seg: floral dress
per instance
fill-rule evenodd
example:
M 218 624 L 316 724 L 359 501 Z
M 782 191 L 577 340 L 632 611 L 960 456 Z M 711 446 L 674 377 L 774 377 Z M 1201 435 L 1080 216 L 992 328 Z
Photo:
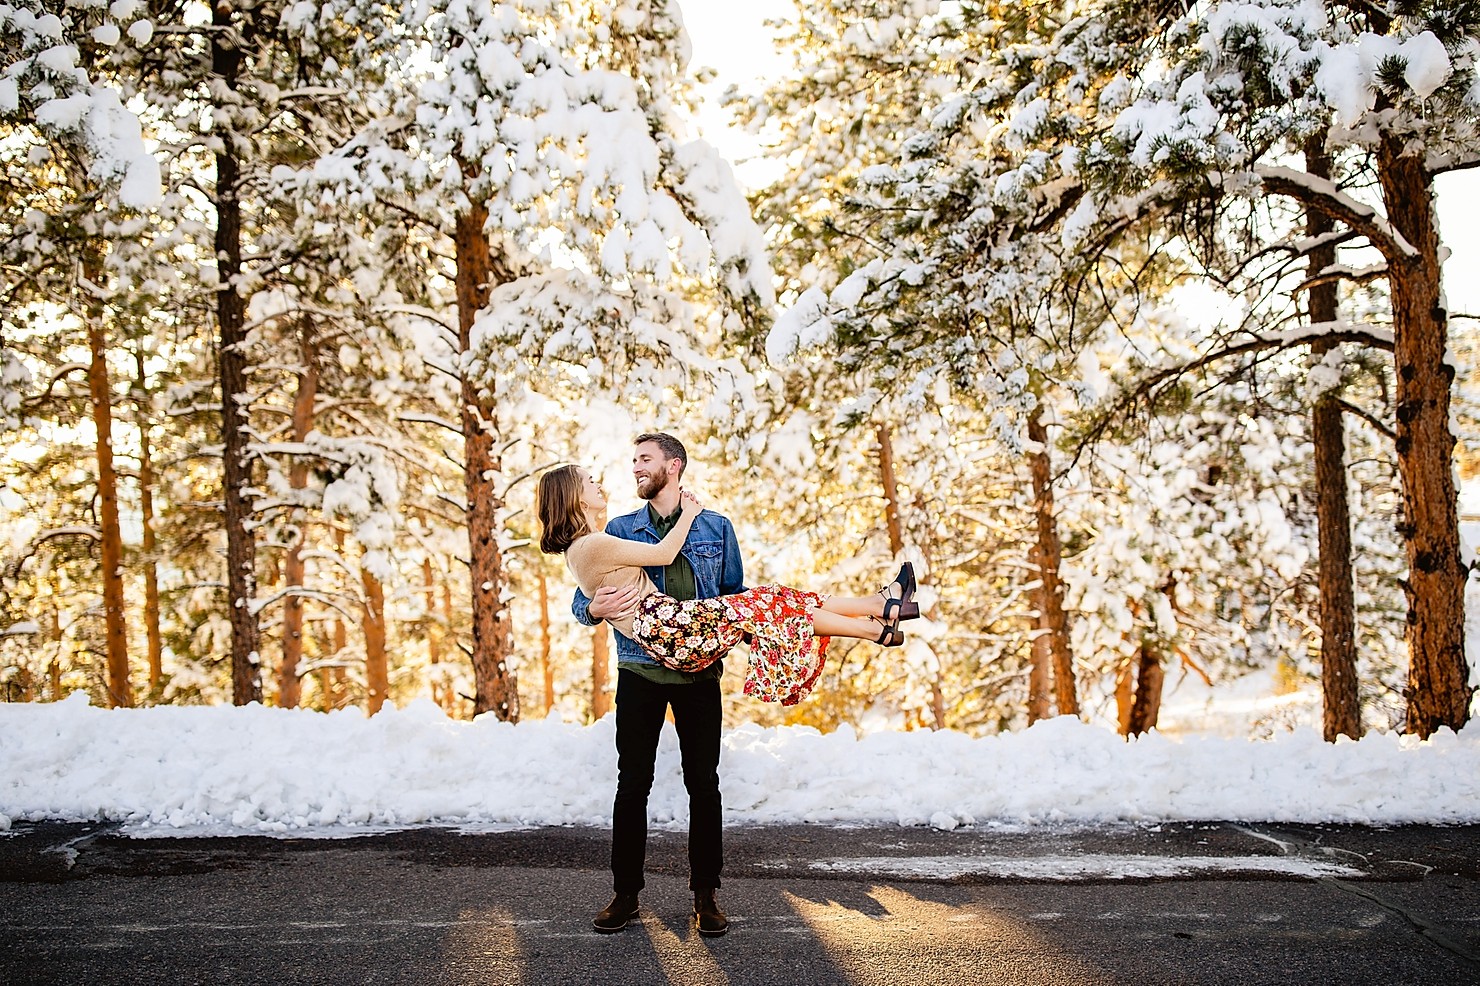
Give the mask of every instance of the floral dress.
M 795 705 L 810 693 L 821 674 L 829 638 L 814 636 L 811 613 L 824 602 L 826 596 L 779 585 L 764 585 L 730 596 L 680 601 L 659 592 L 643 598 L 633 622 L 634 639 L 664 666 L 686 672 L 702 670 L 740 641 L 744 633 L 751 635 L 751 654 L 743 692 L 762 701 Z

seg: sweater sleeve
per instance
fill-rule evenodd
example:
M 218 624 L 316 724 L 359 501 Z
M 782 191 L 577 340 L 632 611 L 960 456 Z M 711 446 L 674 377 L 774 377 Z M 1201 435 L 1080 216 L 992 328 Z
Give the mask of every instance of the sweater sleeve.
M 608 534 L 590 535 L 595 541 L 593 548 L 600 552 L 600 557 L 603 561 L 616 565 L 628 565 L 637 567 L 664 566 L 670 564 L 679 552 L 697 514 L 677 523 L 657 544 L 621 539 Z

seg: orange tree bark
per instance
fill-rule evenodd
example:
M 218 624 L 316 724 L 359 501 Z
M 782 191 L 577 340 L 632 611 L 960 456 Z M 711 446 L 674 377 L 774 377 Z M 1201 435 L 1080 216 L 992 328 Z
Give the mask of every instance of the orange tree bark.
M 1069 638 L 1067 616 L 1064 607 L 1064 588 L 1060 577 L 1061 547 L 1055 519 L 1048 437 L 1040 406 L 1028 422 L 1028 436 L 1039 448 L 1029 455 L 1038 535 L 1032 553 L 1032 560 L 1040 575 L 1039 586 L 1035 593 L 1039 613 L 1037 624 L 1041 634 L 1034 642 L 1035 664 L 1039 663 L 1039 641 L 1046 639 L 1052 667 L 1054 696 L 1058 714 L 1078 715 L 1079 711 Z
M 333 655 L 333 663 L 320 670 L 320 682 L 323 699 L 324 712 L 342 707 L 344 698 L 344 669 L 341 663 L 345 651 L 348 645 L 348 636 L 345 622 L 342 616 L 337 616 L 332 625 L 331 643 Z M 334 535 L 336 554 L 342 558 L 344 553 L 345 539 L 343 529 L 335 528 Z
M 106 361 L 107 352 L 101 304 L 92 293 L 102 280 L 102 260 L 95 247 L 90 245 L 85 248 L 82 267 L 88 299 L 85 313 L 91 360 L 88 373 L 92 419 L 95 427 L 102 571 L 101 576 L 105 617 L 106 683 L 109 705 L 115 707 L 133 706 L 133 698 L 129 675 L 122 563 L 122 545 L 112 444 L 111 386 Z
M 879 443 L 879 464 L 881 479 L 885 500 L 885 516 L 891 554 L 896 557 L 901 553 L 904 547 L 899 499 L 894 465 L 891 435 L 887 425 L 881 423 L 877 428 L 877 439 Z
M 248 402 L 246 376 L 244 304 L 236 285 L 242 266 L 240 183 L 240 162 L 232 133 L 222 134 L 222 148 L 215 154 L 216 174 L 215 202 L 217 215 L 214 243 L 218 267 L 217 314 L 219 333 L 218 359 L 222 406 L 223 484 L 224 518 L 227 547 L 227 601 L 232 632 L 231 660 L 233 704 L 240 705 L 262 701 L 259 661 L 259 630 L 253 606 L 256 591 L 254 535 L 249 525 L 251 510 L 249 502 L 250 466 L 247 457 Z M 212 74 L 228 90 L 235 91 L 242 60 L 239 37 L 230 4 L 214 5 L 211 39 Z
M 1052 655 L 1048 636 L 1040 629 L 1042 625 L 1041 618 L 1035 618 L 1033 628 L 1037 631 L 1030 644 L 1030 655 L 1028 713 L 1029 724 L 1052 716 Z
M 599 719 L 612 710 L 612 694 L 609 687 L 610 673 L 610 641 L 608 625 L 604 622 L 593 627 L 591 633 L 593 658 L 592 671 L 592 719 Z
M 1134 689 L 1137 658 L 1124 657 L 1117 667 L 1115 682 L 1115 695 L 1117 710 L 1117 730 L 1121 736 L 1129 735 L 1131 718 L 1135 695 Z
M 443 686 L 440 680 L 441 646 L 441 628 L 438 624 L 436 612 L 436 597 L 434 572 L 430 557 L 424 557 L 422 565 L 423 587 L 425 602 L 425 623 L 427 639 L 429 665 L 432 669 L 431 680 L 431 696 L 433 703 L 445 711 L 448 707 L 443 698 Z
M 364 595 L 362 626 L 365 638 L 365 672 L 367 691 L 367 713 L 373 715 L 381 709 L 388 696 L 388 683 L 387 640 L 383 588 L 381 583 L 367 568 L 361 567 L 361 578 Z
M 503 506 L 494 479 L 501 468 L 501 459 L 494 446 L 497 424 L 494 400 L 485 393 L 492 390 L 492 381 L 474 381 L 463 368 L 461 375 L 461 424 L 464 437 L 466 512 L 470 549 L 472 613 L 472 659 L 475 681 L 474 715 L 492 711 L 500 720 L 517 721 L 520 713 L 515 677 L 508 663 L 513 650 L 509 613 L 501 599 L 504 577 L 501 553 L 497 541 L 499 512 Z M 478 312 L 486 305 L 496 272 L 485 228 L 487 210 L 475 203 L 456 218 L 454 241 L 457 267 L 455 284 L 459 319 L 459 343 L 463 354 L 471 350 L 471 330 Z
M 543 712 L 548 715 L 554 704 L 554 671 L 551 660 L 552 656 L 551 625 L 549 606 L 548 579 L 542 567 L 537 573 L 540 614 L 540 647 L 543 684 Z
M 1438 235 L 1433 208 L 1432 178 L 1419 155 L 1405 154 L 1402 138 L 1384 137 L 1377 152 L 1378 173 L 1389 220 L 1415 252 L 1388 256 L 1393 313 L 1397 416 L 1396 443 L 1402 490 L 1403 514 L 1401 529 L 1406 542 L 1409 571 L 1407 582 L 1409 671 L 1407 690 L 1407 731 L 1426 737 L 1443 725 L 1458 730 L 1468 721 L 1471 692 L 1463 647 L 1464 589 L 1468 572 L 1460 556 L 1456 491 L 1452 470 L 1454 437 L 1450 429 L 1450 395 L 1455 370 L 1446 362 L 1447 314 L 1442 305 Z
M 452 600 L 453 587 L 449 578 L 444 578 L 442 582 L 442 618 L 441 627 L 443 631 L 450 633 L 450 629 L 454 624 L 453 599 Z M 458 695 L 455 685 L 449 680 L 443 685 L 442 700 L 442 706 L 445 713 L 452 718 L 456 712 Z
M 158 575 L 157 542 L 154 526 L 153 490 L 155 481 L 148 418 L 145 408 L 148 398 L 148 391 L 143 349 L 135 348 L 136 378 L 135 385 L 137 389 L 135 404 L 140 447 L 139 476 L 141 523 L 142 527 L 141 564 L 145 582 L 145 623 L 148 657 L 148 694 L 150 702 L 161 698 L 162 680 L 162 645 Z
M 1323 711 L 1323 736 L 1332 743 L 1339 734 L 1358 739 L 1362 735 L 1356 664 L 1355 613 L 1343 414 L 1334 390 L 1322 393 L 1313 405 L 1311 423 L 1315 466 Z M 1338 316 L 1337 281 L 1327 278 L 1312 286 L 1308 295 L 1308 313 L 1312 324 L 1334 323 Z M 1319 140 L 1311 140 L 1305 148 L 1306 170 L 1317 177 L 1329 178 L 1331 161 Z M 1328 244 L 1311 250 L 1308 268 L 1312 278 L 1336 262 L 1335 244 Z M 1333 232 L 1336 223 L 1318 210 L 1307 209 L 1307 231 L 1314 240 Z M 1337 343 L 1321 342 L 1312 345 L 1311 363 L 1318 363 Z
M 1135 660 L 1136 671 L 1135 694 L 1125 728 L 1125 735 L 1140 735 L 1154 728 L 1157 724 L 1164 683 L 1165 674 L 1159 651 L 1152 643 L 1143 640 L 1138 656 Z
M 302 509 L 295 509 L 297 529 L 286 555 L 284 577 L 286 585 L 282 655 L 278 678 L 279 705 L 286 708 L 296 707 L 301 699 L 301 681 L 297 669 L 303 654 L 303 630 L 304 612 L 303 597 L 300 592 L 306 574 L 302 554 L 305 537 L 304 525 L 306 520 Z M 292 418 L 293 442 L 303 443 L 312 428 L 319 375 L 317 345 L 312 320 L 306 316 L 302 320 L 300 342 L 300 365 Z M 295 490 L 301 490 L 307 487 L 309 469 L 306 457 L 299 455 L 289 469 L 289 486 Z

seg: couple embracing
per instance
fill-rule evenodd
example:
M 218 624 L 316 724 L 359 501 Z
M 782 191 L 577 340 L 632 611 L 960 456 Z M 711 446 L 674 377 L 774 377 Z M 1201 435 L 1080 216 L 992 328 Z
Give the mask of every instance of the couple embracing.
M 730 520 L 704 507 L 679 485 L 688 461 L 684 445 L 671 435 L 651 432 L 635 439 L 633 473 L 644 507 L 606 522 L 606 497 L 598 481 L 578 466 L 559 466 L 541 475 L 537 495 L 542 552 L 563 555 L 579 586 L 571 609 L 581 623 L 594 626 L 604 619 L 617 631 L 616 739 L 619 775 L 613 813 L 611 861 L 615 897 L 592 921 L 597 932 L 619 932 L 638 912 L 638 895 L 643 888 L 648 798 L 653 780 L 659 738 L 667 709 L 672 708 L 690 809 L 689 858 L 696 927 L 703 936 L 723 935 L 729 924 L 716 899 L 722 865 L 722 807 L 718 773 L 722 714 L 719 682 L 726 652 L 743 638 L 750 644 L 744 691 L 759 700 L 794 704 L 810 693 L 820 675 L 829 636 L 852 637 L 894 647 L 904 643 L 899 621 L 918 617 L 913 570 L 907 563 L 891 585 L 872 597 L 839 597 L 774 585 L 745 589 L 739 547 Z

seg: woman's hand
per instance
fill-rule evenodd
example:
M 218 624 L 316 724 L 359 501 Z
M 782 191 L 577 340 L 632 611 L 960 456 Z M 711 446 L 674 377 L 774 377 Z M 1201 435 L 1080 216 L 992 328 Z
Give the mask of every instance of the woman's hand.
M 681 516 L 697 516 L 703 509 L 702 505 L 694 494 L 687 490 L 682 490 L 680 494 L 681 504 Z

